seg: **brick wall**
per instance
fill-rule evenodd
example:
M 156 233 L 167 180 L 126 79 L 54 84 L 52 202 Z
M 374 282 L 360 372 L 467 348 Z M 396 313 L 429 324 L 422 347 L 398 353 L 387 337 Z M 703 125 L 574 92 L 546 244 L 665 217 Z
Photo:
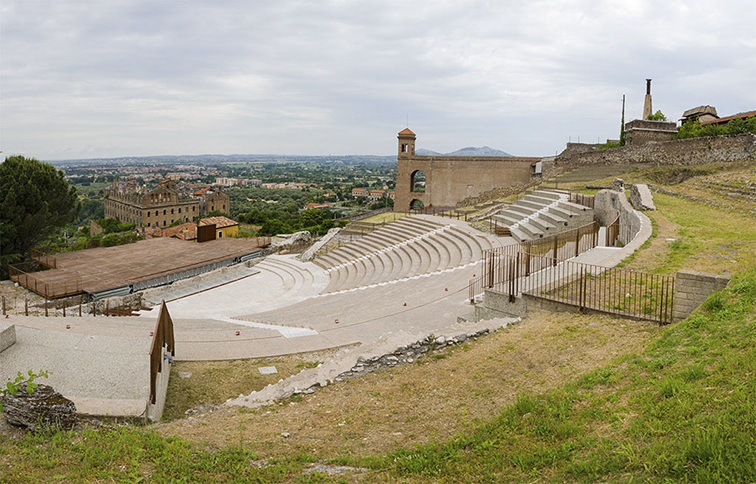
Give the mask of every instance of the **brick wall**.
M 674 318 L 675 322 L 684 319 L 694 311 L 709 295 L 726 287 L 730 280 L 727 276 L 708 274 L 690 270 L 682 270 L 677 272 L 675 284 L 675 297 Z

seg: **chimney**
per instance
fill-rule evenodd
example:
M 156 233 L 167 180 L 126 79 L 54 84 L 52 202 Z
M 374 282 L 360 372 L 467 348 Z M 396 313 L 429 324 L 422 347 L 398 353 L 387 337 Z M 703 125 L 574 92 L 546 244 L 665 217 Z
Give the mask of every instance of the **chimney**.
M 653 113 L 652 106 L 651 87 L 651 83 L 652 79 L 646 79 L 646 92 L 642 119 L 647 120 Z

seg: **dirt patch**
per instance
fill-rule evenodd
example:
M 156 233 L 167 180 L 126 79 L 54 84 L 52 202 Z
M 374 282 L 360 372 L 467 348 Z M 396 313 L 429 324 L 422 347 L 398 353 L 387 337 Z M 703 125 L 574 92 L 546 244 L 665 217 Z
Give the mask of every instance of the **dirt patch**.
M 257 410 L 226 408 L 191 419 L 158 425 L 158 431 L 165 435 L 180 435 L 188 439 L 213 445 L 247 445 L 266 457 L 304 451 L 326 458 L 345 454 L 382 452 L 448 438 L 498 414 L 502 407 L 514 401 L 518 393 L 540 393 L 554 388 L 621 355 L 641 349 L 658 331 L 656 324 L 607 317 L 566 314 L 534 313 L 520 324 L 453 349 L 423 357 L 415 364 L 375 373 L 338 383 L 317 392 Z
M 211 405 L 222 404 L 228 399 L 262 389 L 267 385 L 275 383 L 308 368 L 312 368 L 337 354 L 340 349 L 322 351 L 284 356 L 275 358 L 219 361 L 177 361 L 172 365 L 167 398 L 162 420 L 169 421 L 186 417 L 186 411 L 199 405 Z M 277 372 L 271 373 L 260 369 L 274 367 Z

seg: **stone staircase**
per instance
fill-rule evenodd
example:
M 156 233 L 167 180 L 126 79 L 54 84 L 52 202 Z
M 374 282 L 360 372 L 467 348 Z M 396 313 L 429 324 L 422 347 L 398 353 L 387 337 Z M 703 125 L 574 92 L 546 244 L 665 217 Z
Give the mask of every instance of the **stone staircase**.
M 528 194 L 523 198 L 493 215 L 492 220 L 497 226 L 509 229 L 511 236 L 520 242 L 537 239 L 567 231 L 587 224 L 593 221 L 593 209 L 577 204 L 569 202 L 569 193 L 555 190 L 537 190 Z

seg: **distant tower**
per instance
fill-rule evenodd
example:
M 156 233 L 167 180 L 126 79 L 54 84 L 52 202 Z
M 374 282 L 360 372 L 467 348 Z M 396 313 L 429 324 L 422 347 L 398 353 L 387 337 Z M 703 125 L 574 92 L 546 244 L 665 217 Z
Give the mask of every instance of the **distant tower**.
M 653 113 L 652 107 L 651 84 L 652 79 L 646 79 L 646 92 L 642 119 L 647 120 Z
M 410 128 L 406 128 L 398 133 L 398 158 L 407 158 L 415 156 L 415 148 L 416 134 L 409 129 Z

